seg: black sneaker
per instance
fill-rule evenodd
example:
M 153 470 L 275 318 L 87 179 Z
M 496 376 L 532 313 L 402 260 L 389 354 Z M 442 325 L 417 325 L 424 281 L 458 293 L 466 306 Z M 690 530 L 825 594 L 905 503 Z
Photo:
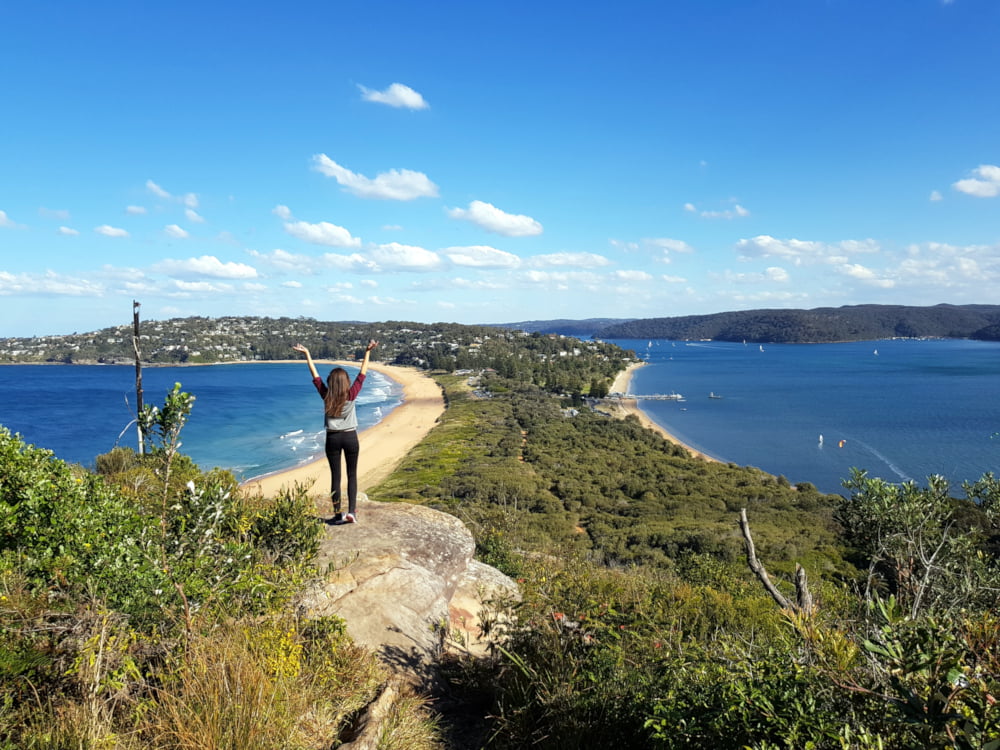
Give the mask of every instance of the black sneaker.
M 342 512 L 337 512 L 327 523 L 334 524 L 339 524 L 344 523 L 344 516 Z

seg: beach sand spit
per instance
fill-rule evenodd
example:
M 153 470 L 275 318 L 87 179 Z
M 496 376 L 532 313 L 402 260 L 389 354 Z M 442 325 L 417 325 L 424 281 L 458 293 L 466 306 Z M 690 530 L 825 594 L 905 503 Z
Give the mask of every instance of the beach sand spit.
M 385 479 L 426 435 L 444 412 L 445 405 L 440 385 L 417 369 L 372 362 L 369 370 L 377 371 L 400 384 L 403 389 L 402 403 L 375 425 L 362 431 L 359 436 L 361 446 L 358 467 L 359 491 L 363 492 Z M 305 484 L 310 487 L 309 494 L 316 496 L 330 496 L 330 472 L 325 456 L 316 460 L 291 469 L 248 480 L 242 486 L 252 492 L 258 490 L 266 497 L 275 495 L 284 487 Z M 322 375 L 326 375 L 322 367 L 342 365 L 357 366 L 354 362 L 321 361 L 315 362 Z M 308 371 L 303 363 L 303 388 L 312 389 Z M 316 398 L 316 422 L 321 424 L 322 402 Z

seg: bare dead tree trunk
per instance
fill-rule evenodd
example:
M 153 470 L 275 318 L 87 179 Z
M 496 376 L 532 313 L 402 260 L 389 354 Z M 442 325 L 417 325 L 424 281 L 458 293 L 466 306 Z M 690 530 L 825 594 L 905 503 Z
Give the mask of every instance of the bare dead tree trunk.
M 804 568 L 796 564 L 795 584 L 796 588 L 796 601 L 793 603 L 780 592 L 770 579 L 764 565 L 757 559 L 745 508 L 740 511 L 740 526 L 744 540 L 748 566 L 762 584 L 771 597 L 781 608 L 807 614 L 812 613 L 814 606 L 812 596 L 808 589 L 807 577 Z
M 138 418 L 143 409 L 143 399 L 142 376 L 141 364 L 139 346 L 140 339 L 139 314 L 140 303 L 133 299 L 133 348 L 135 361 L 136 381 L 136 395 L 138 452 L 141 456 L 144 452 L 144 437 L 140 420 Z

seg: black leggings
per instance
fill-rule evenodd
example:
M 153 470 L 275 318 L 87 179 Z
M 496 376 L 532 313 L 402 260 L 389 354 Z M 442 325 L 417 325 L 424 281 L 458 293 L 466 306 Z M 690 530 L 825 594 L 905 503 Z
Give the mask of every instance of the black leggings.
M 333 509 L 335 513 L 341 512 L 341 465 L 340 456 L 343 452 L 347 469 L 348 512 L 356 514 L 356 505 L 358 488 L 357 469 L 359 453 L 359 444 L 357 430 L 349 430 L 337 432 L 328 431 L 326 435 L 325 452 L 330 466 Z

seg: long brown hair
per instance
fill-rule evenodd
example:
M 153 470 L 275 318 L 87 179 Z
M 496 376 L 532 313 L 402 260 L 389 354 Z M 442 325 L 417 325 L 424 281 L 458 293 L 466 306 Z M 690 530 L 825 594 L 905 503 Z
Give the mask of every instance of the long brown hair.
M 326 417 L 340 418 L 342 409 L 348 398 L 351 385 L 347 371 L 339 367 L 331 371 L 327 380 L 327 393 L 324 399 Z

